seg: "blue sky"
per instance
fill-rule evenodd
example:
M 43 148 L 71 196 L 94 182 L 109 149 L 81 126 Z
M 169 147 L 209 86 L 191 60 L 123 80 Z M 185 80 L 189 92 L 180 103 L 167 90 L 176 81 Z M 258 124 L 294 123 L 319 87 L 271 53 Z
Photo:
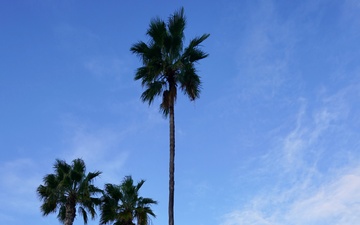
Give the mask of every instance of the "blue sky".
M 349 225 L 360 224 L 360 43 L 360 0 L 316 0 L 294 1 L 271 0 L 178 1 L 86 1 L 18 0 L 0 2 L 0 150 L 0 222 L 12 225 L 35 224 L 59 225 L 55 215 L 42 217 L 36 191 L 44 175 L 52 172 L 52 166 L 56 158 L 70 161 L 79 157 L 85 160 L 88 171 L 100 170 L 104 173 L 96 183 L 101 187 L 106 183 L 118 183 L 127 175 L 132 175 L 135 180 L 146 179 L 141 194 L 159 201 L 154 210 L 157 215 L 152 224 L 167 224 L 168 168 L 168 121 L 158 112 L 159 99 L 150 107 L 139 100 L 142 90 L 140 83 L 133 80 L 134 72 L 141 62 L 128 50 L 135 41 L 146 40 L 145 33 L 151 18 L 158 16 L 165 19 L 183 5 L 187 18 L 186 41 L 204 33 L 212 34 L 202 47 L 211 55 L 197 66 L 203 82 L 201 98 L 195 102 L 190 102 L 183 96 L 179 96 L 175 111 L 176 129 L 175 224 L 202 225 Z M 79 217 L 74 224 L 84 224 Z M 88 224 L 98 224 L 98 218 Z

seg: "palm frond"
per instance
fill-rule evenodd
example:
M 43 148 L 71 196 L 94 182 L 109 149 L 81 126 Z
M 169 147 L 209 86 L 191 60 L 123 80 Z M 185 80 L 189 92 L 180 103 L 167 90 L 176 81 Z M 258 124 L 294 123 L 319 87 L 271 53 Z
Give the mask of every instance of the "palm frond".
M 50 197 L 53 196 L 57 195 L 58 191 L 57 190 L 58 183 L 59 183 L 54 174 L 48 174 L 50 175 L 46 175 L 43 180 L 44 180 L 44 185 L 40 185 L 37 189 L 37 193 L 38 195 L 41 200 L 45 200 Z
M 78 159 L 74 159 L 72 162 L 72 170 L 76 171 L 80 173 L 84 174 L 86 170 L 86 167 L 85 162 L 80 158 L 76 158 Z
M 58 181 L 57 177 L 53 174 L 50 174 L 46 175 L 43 179 L 45 185 L 50 188 L 56 188 L 59 182 Z
M 142 101 L 144 102 L 148 102 L 149 106 L 152 103 L 156 96 L 160 95 L 162 91 L 164 83 L 159 81 L 155 81 L 151 83 L 149 83 L 147 84 L 147 88 L 143 93 L 141 96 Z
M 93 172 L 89 172 L 86 177 L 86 180 L 90 182 L 88 183 L 92 183 L 94 179 L 94 178 L 98 177 L 103 173 L 100 171 L 97 171 Z
M 197 37 L 191 40 L 188 47 L 186 47 L 183 54 L 181 58 L 182 58 L 183 63 L 189 62 L 192 63 L 208 57 L 208 54 L 202 51 L 199 47 L 200 44 L 209 37 L 209 34 L 205 34 L 200 37 Z
M 56 176 L 58 176 L 58 179 L 61 180 L 63 179 L 66 174 L 68 174 L 71 169 L 70 165 L 69 165 L 63 160 L 56 159 L 56 161 L 53 167 L 55 171 Z
M 107 196 L 113 199 L 116 199 L 118 201 L 120 198 L 121 200 L 122 194 L 120 190 L 120 186 L 118 185 L 110 184 L 106 184 L 105 187 L 105 195 L 103 196 Z
M 183 32 L 185 28 L 186 24 L 186 19 L 184 13 L 184 8 L 182 7 L 168 18 L 168 29 L 171 35 L 176 36 L 180 36 L 178 37 L 183 38 L 184 33 Z
M 50 198 L 51 199 L 46 199 L 48 200 L 44 202 L 41 206 L 41 210 L 44 216 L 48 215 L 48 214 L 56 212 L 58 206 L 58 202 L 54 199 Z
M 107 192 L 106 192 L 102 198 L 102 203 L 100 209 L 101 209 L 100 220 L 100 224 L 105 224 L 111 221 L 115 221 L 116 220 L 118 201 L 120 200 L 118 199 L 116 194 L 111 194 Z M 112 191 L 113 193 L 113 190 L 109 190 Z
M 88 220 L 88 218 L 86 210 L 82 207 L 80 206 L 78 209 L 79 214 L 82 215 L 84 223 L 85 224 L 87 224 Z
M 130 51 L 135 54 L 141 59 L 143 64 L 147 64 L 149 60 L 149 56 L 150 50 L 147 44 L 141 41 L 139 41 L 130 48 Z
M 71 180 L 70 183 L 72 182 L 75 183 L 81 183 L 85 175 L 86 167 L 84 162 L 82 159 L 78 158 L 79 159 L 74 159 L 72 162 L 70 174 L 69 179 Z
M 209 34 L 203 34 L 202 36 L 198 37 L 196 37 L 190 41 L 189 48 L 193 48 L 198 46 L 211 35 Z
M 209 55 L 198 48 L 193 48 L 191 49 L 185 49 L 186 53 L 184 54 L 182 59 L 184 63 L 188 62 L 193 63 L 205 58 Z
M 37 188 L 37 192 L 39 199 L 40 197 L 40 200 L 46 199 L 48 197 L 49 193 L 47 187 L 43 186 L 45 185 L 41 185 Z
M 184 67 L 182 72 L 178 77 L 178 82 L 179 80 L 181 90 L 189 97 L 189 99 L 193 101 L 199 97 L 201 88 L 201 84 L 200 77 L 197 75 L 196 70 L 193 64 L 191 63 L 187 63 Z
M 59 211 L 57 217 L 59 220 L 59 221 L 64 222 L 66 218 L 66 209 L 65 205 L 61 205 L 61 208 L 60 206 Z
M 161 66 L 159 65 L 147 65 L 149 66 L 140 67 L 138 68 L 135 76 L 134 79 L 137 80 L 141 79 L 141 82 L 143 87 L 153 82 L 159 80 L 157 79 L 160 73 L 159 71 L 162 69 L 158 68 Z
M 169 38 L 166 46 L 168 50 L 167 52 L 169 53 L 171 58 L 171 62 L 172 62 L 178 58 L 179 58 L 183 48 L 183 44 L 185 36 L 184 37 L 184 32 L 186 24 L 186 19 L 184 13 L 184 8 L 182 8 L 169 17 L 168 22 Z
M 142 205 L 157 204 L 158 202 L 150 198 L 141 198 L 141 200 L 139 200 L 139 204 Z
M 140 56 L 145 55 L 148 50 L 149 49 L 147 45 L 147 44 L 142 41 L 140 41 L 132 45 L 132 47 L 130 49 L 131 52 Z
M 151 46 L 151 48 L 149 48 L 147 53 L 140 56 L 143 58 L 143 67 L 139 67 L 136 71 L 136 73 L 134 79 L 137 80 L 141 80 L 142 82 L 142 86 L 144 86 L 148 83 L 158 80 L 158 79 L 162 73 L 164 65 L 164 61 L 162 60 L 162 56 L 161 49 L 155 46 Z
M 162 46 L 167 33 L 166 26 L 165 22 L 159 18 L 155 18 L 151 20 L 149 28 L 147 31 L 147 35 L 151 38 L 151 41 L 149 42 L 154 43 L 159 46 Z
M 146 181 L 142 179 L 142 180 L 139 181 L 135 187 L 136 191 L 138 192 L 141 187 L 142 187 L 145 182 Z

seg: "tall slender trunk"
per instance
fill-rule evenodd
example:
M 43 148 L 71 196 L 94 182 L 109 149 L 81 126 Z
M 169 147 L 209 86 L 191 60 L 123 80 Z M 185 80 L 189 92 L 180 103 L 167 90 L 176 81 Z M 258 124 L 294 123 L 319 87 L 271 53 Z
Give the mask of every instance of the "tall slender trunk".
M 169 171 L 169 204 L 168 208 L 169 220 L 169 225 L 174 225 L 174 189 L 175 183 L 174 179 L 175 165 L 175 160 L 174 162 L 175 154 L 175 132 L 174 111 L 174 104 L 171 104 L 170 107 L 169 116 L 170 116 L 169 120 L 170 130 L 170 150 Z

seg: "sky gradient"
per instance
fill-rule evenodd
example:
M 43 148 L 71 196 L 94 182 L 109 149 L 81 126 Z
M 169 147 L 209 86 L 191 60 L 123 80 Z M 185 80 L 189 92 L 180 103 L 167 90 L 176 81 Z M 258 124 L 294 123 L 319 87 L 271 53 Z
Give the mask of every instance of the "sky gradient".
M 175 177 L 175 224 L 200 225 L 360 225 L 360 0 L 315 0 L 293 1 L 272 0 L 176 1 L 89 1 L 17 0 L 0 2 L 0 200 L 0 222 L 11 225 L 36 224 L 58 225 L 56 214 L 42 217 L 36 190 L 45 175 L 53 172 L 52 167 L 56 159 L 63 159 L 70 163 L 75 158 L 83 158 L 89 171 L 101 170 L 103 174 L 95 181 L 100 188 L 106 183 L 119 184 L 125 175 L 131 175 L 135 181 L 146 179 L 140 194 L 160 202 L 153 209 L 158 218 L 152 220 L 152 224 L 167 224 L 169 135 L 168 122 L 159 111 L 159 99 L 151 106 L 141 102 L 142 84 L 133 80 L 136 68 L 141 65 L 139 59 L 128 50 L 138 40 L 147 41 L 145 34 L 151 19 L 157 16 L 164 19 L 184 5 L 187 20 L 186 41 L 209 32 L 210 36 L 203 44 L 203 49 L 210 55 L 196 66 L 203 82 L 200 100 L 192 102 L 180 94 L 175 107 L 176 136 Z M 74 225 L 84 224 L 79 216 Z M 99 218 L 87 224 L 98 224 Z

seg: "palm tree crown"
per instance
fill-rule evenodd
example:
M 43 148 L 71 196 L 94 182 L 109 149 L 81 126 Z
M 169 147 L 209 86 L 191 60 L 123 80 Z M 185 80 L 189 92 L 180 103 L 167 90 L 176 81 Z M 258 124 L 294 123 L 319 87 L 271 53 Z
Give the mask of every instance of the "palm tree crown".
M 147 34 L 150 38 L 148 44 L 142 41 L 135 43 L 130 50 L 135 54 L 139 56 L 142 61 L 143 66 L 138 68 L 135 76 L 135 80 L 141 80 L 143 85 L 146 89 L 141 96 L 142 100 L 151 104 L 156 96 L 163 95 L 160 108 L 166 117 L 169 113 L 170 107 L 174 105 L 177 95 L 177 86 L 188 96 L 190 100 L 194 100 L 199 97 L 201 84 L 200 78 L 195 68 L 195 63 L 202 59 L 207 57 L 208 55 L 200 49 L 200 44 L 209 37 L 209 34 L 204 34 L 191 40 L 189 44 L 185 49 L 183 46 L 185 37 L 184 32 L 186 21 L 183 7 L 170 17 L 167 23 L 158 18 L 151 20 Z
M 149 221 L 149 216 L 155 217 L 154 213 L 150 207 L 153 204 L 157 204 L 157 202 L 150 198 L 144 198 L 139 195 L 139 190 L 146 181 L 142 180 L 135 185 L 131 176 L 126 176 L 122 183 L 120 185 L 108 184 L 105 185 L 104 195 L 102 198 L 101 215 L 100 224 L 104 224 L 112 222 L 116 225 L 135 225 L 134 222 L 135 219 L 138 225 L 147 225 Z
M 48 174 L 43 178 L 44 184 L 39 186 L 37 190 L 38 195 L 43 202 L 41 206 L 41 210 L 44 216 L 59 211 L 57 216 L 60 221 L 66 225 L 72 225 L 76 216 L 76 206 L 79 206 L 78 211 L 82 216 L 85 224 L 87 224 L 88 218 L 87 213 L 90 213 L 92 219 L 96 216 L 95 206 L 100 205 L 100 199 L 95 197 L 96 194 L 102 193 L 102 190 L 94 186 L 93 183 L 94 179 L 102 173 L 98 171 L 86 174 L 86 167 L 84 161 L 81 159 L 77 159 L 73 160 L 71 165 L 67 164 L 65 161 L 57 159 L 54 165 L 54 174 Z

